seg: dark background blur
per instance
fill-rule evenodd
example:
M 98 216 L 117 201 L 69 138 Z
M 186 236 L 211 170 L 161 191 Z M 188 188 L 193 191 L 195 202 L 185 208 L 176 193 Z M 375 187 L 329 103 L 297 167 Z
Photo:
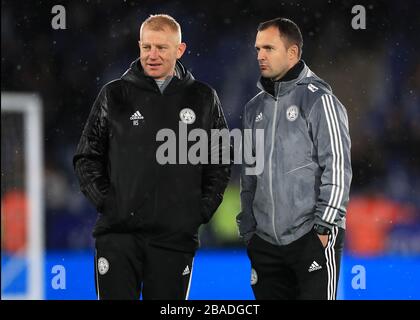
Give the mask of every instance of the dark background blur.
M 168 13 L 180 23 L 188 48 L 182 60 L 197 79 L 207 82 L 216 89 L 221 99 L 230 128 L 239 128 L 243 105 L 258 92 L 255 85 L 259 75 L 253 46 L 257 27 L 260 22 L 280 16 L 288 17 L 300 26 L 304 38 L 303 59 L 316 74 L 331 84 L 336 95 L 348 109 L 352 144 L 353 179 L 349 209 L 346 250 L 357 255 L 375 255 L 390 252 L 420 255 L 420 114 L 419 1 L 187 1 L 1 1 L 1 91 L 38 92 L 43 101 L 46 221 L 46 249 L 92 249 L 91 229 L 96 219 L 96 212 L 80 192 L 71 161 L 93 101 L 102 86 L 121 75 L 138 55 L 138 30 L 141 22 L 151 14 Z M 223 204 L 210 224 L 201 229 L 201 238 L 203 247 L 240 245 L 234 218 L 239 210 L 238 168 L 236 167 Z M 366 7 L 367 23 L 365 30 L 353 30 L 351 9 L 356 3 Z M 66 8 L 66 30 L 53 30 L 51 8 L 58 3 Z M 19 186 L 2 183 L 2 201 L 8 192 Z

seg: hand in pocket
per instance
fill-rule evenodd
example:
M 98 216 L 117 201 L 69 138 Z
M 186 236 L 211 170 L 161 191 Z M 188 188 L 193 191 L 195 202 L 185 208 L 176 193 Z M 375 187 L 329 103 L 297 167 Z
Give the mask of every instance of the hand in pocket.
M 328 235 L 319 235 L 318 233 L 318 237 L 322 244 L 325 249 L 328 243 Z

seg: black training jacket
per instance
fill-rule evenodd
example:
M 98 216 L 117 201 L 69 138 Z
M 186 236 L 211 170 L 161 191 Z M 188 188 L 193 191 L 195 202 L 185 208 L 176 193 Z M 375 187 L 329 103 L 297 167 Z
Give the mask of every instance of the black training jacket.
M 195 117 L 195 121 L 186 125 L 188 132 L 196 128 L 205 129 L 210 138 L 210 130 L 228 128 L 216 92 L 207 85 L 195 80 L 178 60 L 176 66 L 176 74 L 162 94 L 154 80 L 144 74 L 140 62 L 135 60 L 121 78 L 110 82 L 102 88 L 92 108 L 73 159 L 74 168 L 80 183 L 81 190 L 97 209 L 99 214 L 93 233 L 95 237 L 102 234 L 113 232 L 135 232 L 153 245 L 183 251 L 194 252 L 198 246 L 198 229 L 201 224 L 208 222 L 222 201 L 223 194 L 230 177 L 230 164 L 179 164 L 178 135 L 179 121 L 183 110 L 191 110 L 186 115 L 187 121 Z M 164 142 L 155 140 L 158 131 L 165 128 L 173 130 L 177 138 L 176 156 L 177 164 L 159 164 L 156 158 L 156 151 Z M 225 147 L 219 142 L 220 155 Z M 187 142 L 189 147 L 196 142 Z

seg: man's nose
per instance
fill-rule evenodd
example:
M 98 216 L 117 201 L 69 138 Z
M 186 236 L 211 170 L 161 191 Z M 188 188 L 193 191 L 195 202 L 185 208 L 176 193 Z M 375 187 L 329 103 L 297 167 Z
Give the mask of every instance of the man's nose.
M 158 57 L 158 52 L 157 48 L 151 48 L 149 55 L 150 58 L 153 59 L 157 59 Z
M 261 49 L 258 53 L 257 58 L 258 61 L 264 61 L 266 58 L 264 53 Z

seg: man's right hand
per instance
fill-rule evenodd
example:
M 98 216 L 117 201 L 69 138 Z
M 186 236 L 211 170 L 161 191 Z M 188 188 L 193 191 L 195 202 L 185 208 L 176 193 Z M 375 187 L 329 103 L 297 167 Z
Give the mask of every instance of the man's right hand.
M 318 234 L 318 236 L 324 248 L 326 248 L 326 247 L 328 243 L 328 235 L 322 235 Z

